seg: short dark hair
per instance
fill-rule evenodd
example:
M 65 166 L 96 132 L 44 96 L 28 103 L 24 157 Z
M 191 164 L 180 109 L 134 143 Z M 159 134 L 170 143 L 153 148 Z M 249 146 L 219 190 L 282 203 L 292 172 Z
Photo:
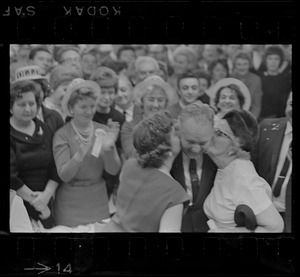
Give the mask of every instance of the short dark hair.
M 37 53 L 38 52 L 43 51 L 48 53 L 51 54 L 52 57 L 52 54 L 48 47 L 46 46 L 38 46 L 33 48 L 32 48 L 29 54 L 29 59 L 32 60 L 33 60 L 35 56 Z
M 41 102 L 40 99 L 40 92 L 35 82 L 30 80 L 22 80 L 24 81 L 19 81 L 15 83 L 11 84 L 10 89 L 10 107 L 11 109 L 14 103 L 15 103 L 16 99 L 22 98 L 22 94 L 25 93 L 29 92 L 33 92 L 34 94 L 37 106 L 38 109 L 39 107 Z
M 94 81 L 102 88 L 114 88 L 116 94 L 118 90 L 118 76 L 116 72 L 111 68 L 104 66 L 100 66 L 93 72 L 90 78 L 90 80 Z
M 188 72 L 182 74 L 178 76 L 177 80 L 177 84 L 178 88 L 180 87 L 180 83 L 182 79 L 193 78 L 197 80 L 199 84 L 198 76 L 194 73 L 192 71 L 188 71 Z
M 135 56 L 135 48 L 133 46 L 129 45 L 124 45 L 120 47 L 117 51 L 116 55 L 119 60 L 122 51 L 128 51 L 128 50 L 133 52 Z
M 245 98 L 240 89 L 237 85 L 233 84 L 226 86 L 224 86 L 220 87 L 216 93 L 215 98 L 215 104 L 218 110 L 217 104 L 219 103 L 221 91 L 225 88 L 229 88 L 230 90 L 235 92 L 239 101 L 240 107 L 242 109 L 244 105 L 245 101 Z
M 226 69 L 227 73 L 227 77 L 229 73 L 229 69 L 227 61 L 225 58 L 219 58 L 219 59 L 212 61 L 210 65 L 208 66 L 208 70 L 211 74 L 214 68 L 215 68 L 217 64 L 220 64 Z
M 255 145 L 257 141 L 258 135 L 258 125 L 257 121 L 255 117 L 251 112 L 244 110 L 233 110 L 228 112 L 224 115 L 223 119 L 227 121 L 234 135 L 238 138 L 240 142 L 240 146 L 244 151 L 251 152 Z
M 281 66 L 285 58 L 283 49 L 279 46 L 274 45 L 270 46 L 266 49 L 264 57 L 264 61 L 266 62 L 267 57 L 270 55 L 276 55 L 280 57 L 280 62 L 279 66 Z
M 171 143 L 171 138 L 170 133 L 172 129 L 173 124 L 173 120 L 169 111 L 164 110 L 153 114 L 148 117 L 142 121 L 134 127 L 133 138 L 133 144 L 137 151 L 137 155 L 138 163 L 144 168 L 160 168 L 164 163 L 168 156 L 168 152 L 172 150 Z
M 201 71 L 193 71 L 193 73 L 197 76 L 198 80 L 201 79 L 206 79 L 208 84 L 208 87 L 210 87 L 211 83 L 211 79 L 210 75 L 205 72 Z

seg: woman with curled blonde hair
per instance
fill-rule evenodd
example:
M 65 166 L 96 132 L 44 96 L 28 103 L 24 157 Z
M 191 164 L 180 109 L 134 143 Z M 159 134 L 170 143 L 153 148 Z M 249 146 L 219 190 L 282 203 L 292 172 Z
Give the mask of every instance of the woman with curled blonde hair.
M 133 139 L 134 145 L 137 151 L 136 156 L 127 160 L 124 164 L 120 176 L 120 183 L 117 194 L 116 213 L 106 225 L 100 224 L 96 225 L 96 232 L 180 232 L 181 226 L 183 207 L 183 203 L 189 199 L 186 193 L 180 184 L 172 178 L 169 172 L 173 162 L 174 158 L 180 150 L 180 142 L 177 136 L 170 113 L 166 111 L 162 111 L 153 114 L 143 120 L 134 128 Z
M 132 121 L 124 123 L 121 129 L 121 140 L 122 148 L 125 159 L 127 159 L 135 154 L 136 150 L 133 145 L 133 129 L 139 122 L 152 114 L 165 109 L 176 101 L 175 95 L 176 93 L 169 84 L 164 81 L 160 76 L 154 75 L 147 78 L 134 87 L 134 100 L 136 107 L 136 113 L 132 120 Z

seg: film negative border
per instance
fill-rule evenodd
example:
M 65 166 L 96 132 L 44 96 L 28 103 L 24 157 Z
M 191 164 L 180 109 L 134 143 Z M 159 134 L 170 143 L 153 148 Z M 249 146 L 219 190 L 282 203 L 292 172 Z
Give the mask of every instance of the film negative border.
M 0 3 L 0 24 L 10 28 L 2 28 L 0 43 L 5 46 L 10 43 L 46 42 L 57 43 L 83 42 L 90 43 L 146 43 L 150 42 L 173 43 L 183 42 L 196 43 L 230 43 L 234 42 L 245 43 L 294 43 L 296 35 L 295 22 L 295 6 L 293 1 L 263 1 L 259 2 L 225 1 L 221 3 L 217 1 L 200 1 L 197 5 L 192 1 L 128 1 L 61 1 L 59 5 L 51 1 L 10 1 L 9 4 L 4 2 Z M 95 234 L 89 236 L 84 234 L 72 235 L 1 235 L 0 240 L 1 249 L 0 276 L 21 274 L 50 275 L 58 274 L 63 275 L 92 273 L 97 275 L 128 274 L 175 274 L 184 276 L 196 274 L 206 275 L 239 274 L 280 274 L 289 275 L 295 273 L 295 237 L 293 233 L 289 235 L 272 235 L 268 234 L 253 236 L 174 234 L 139 234 L 105 235 Z
M 278 2 L 263 1 L 259 3 L 255 1 L 196 1 L 175 1 L 62 1 L 56 4 L 51 1 L 38 1 L 34 4 L 30 1 L 11 1 L 11 4 L 0 3 L 0 22 L 2 26 L 10 26 L 1 31 L 2 40 L 25 41 L 37 40 L 41 42 L 62 42 L 91 41 L 98 43 L 108 42 L 112 43 L 121 42 L 150 42 L 154 40 L 169 43 L 190 40 L 199 42 L 216 42 L 222 40 L 223 43 L 231 43 L 236 40 L 247 43 L 272 41 L 291 42 L 295 37 L 295 12 L 292 1 Z
M 32 238 L 27 236 L 6 239 L 0 238 L 0 243 L 7 251 L 6 255 L 0 261 L 0 275 L 28 273 L 41 274 L 63 274 L 67 275 L 79 273 L 93 273 L 97 274 L 116 273 L 179 274 L 185 275 L 194 274 L 264 274 L 268 273 L 287 274 L 294 273 L 295 267 L 293 254 L 295 249 L 295 240 L 291 238 L 268 239 L 252 237 L 244 238 L 221 238 L 217 236 L 203 238 L 187 236 L 181 237 L 169 235 L 160 237 L 152 235 L 146 236 L 140 235 L 117 236 L 111 237 L 104 236 L 94 237 L 80 237 L 72 238 L 64 236 Z

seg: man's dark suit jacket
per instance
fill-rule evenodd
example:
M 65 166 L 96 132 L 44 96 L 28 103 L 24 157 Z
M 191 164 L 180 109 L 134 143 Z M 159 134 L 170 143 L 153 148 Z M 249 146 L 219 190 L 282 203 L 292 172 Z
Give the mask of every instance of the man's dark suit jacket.
M 251 154 L 252 160 L 254 164 L 258 174 L 268 182 L 271 187 L 274 180 L 281 149 L 285 133 L 287 123 L 288 119 L 285 117 L 283 118 L 267 119 L 263 120 L 260 124 L 259 133 L 259 138 L 255 150 Z M 285 227 L 286 231 L 290 230 L 291 226 L 290 227 L 291 221 L 287 219 L 291 217 L 290 210 L 291 212 L 291 188 L 288 186 L 286 196 L 286 210 Z
M 190 207 L 185 207 L 185 212 L 183 216 L 181 231 L 184 232 L 206 232 L 210 229 L 206 223 L 208 219 L 204 212 L 203 208 L 203 204 L 206 198 L 210 192 L 213 185 L 217 169 L 216 165 L 214 163 L 208 155 L 203 154 L 203 159 L 201 180 L 200 181 L 199 190 L 196 202 Z M 184 173 L 182 152 L 180 152 L 175 159 L 170 173 L 174 179 L 178 181 L 186 191 L 186 187 Z

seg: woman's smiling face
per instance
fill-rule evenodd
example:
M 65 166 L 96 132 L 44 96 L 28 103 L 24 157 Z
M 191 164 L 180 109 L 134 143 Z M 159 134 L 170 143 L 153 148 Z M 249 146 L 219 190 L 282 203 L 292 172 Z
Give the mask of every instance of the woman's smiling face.
M 219 108 L 222 113 L 226 113 L 227 112 L 234 109 L 240 109 L 240 105 L 239 100 L 235 91 L 231 90 L 231 89 L 226 87 L 221 90 L 218 104 L 217 105 L 218 109 Z

